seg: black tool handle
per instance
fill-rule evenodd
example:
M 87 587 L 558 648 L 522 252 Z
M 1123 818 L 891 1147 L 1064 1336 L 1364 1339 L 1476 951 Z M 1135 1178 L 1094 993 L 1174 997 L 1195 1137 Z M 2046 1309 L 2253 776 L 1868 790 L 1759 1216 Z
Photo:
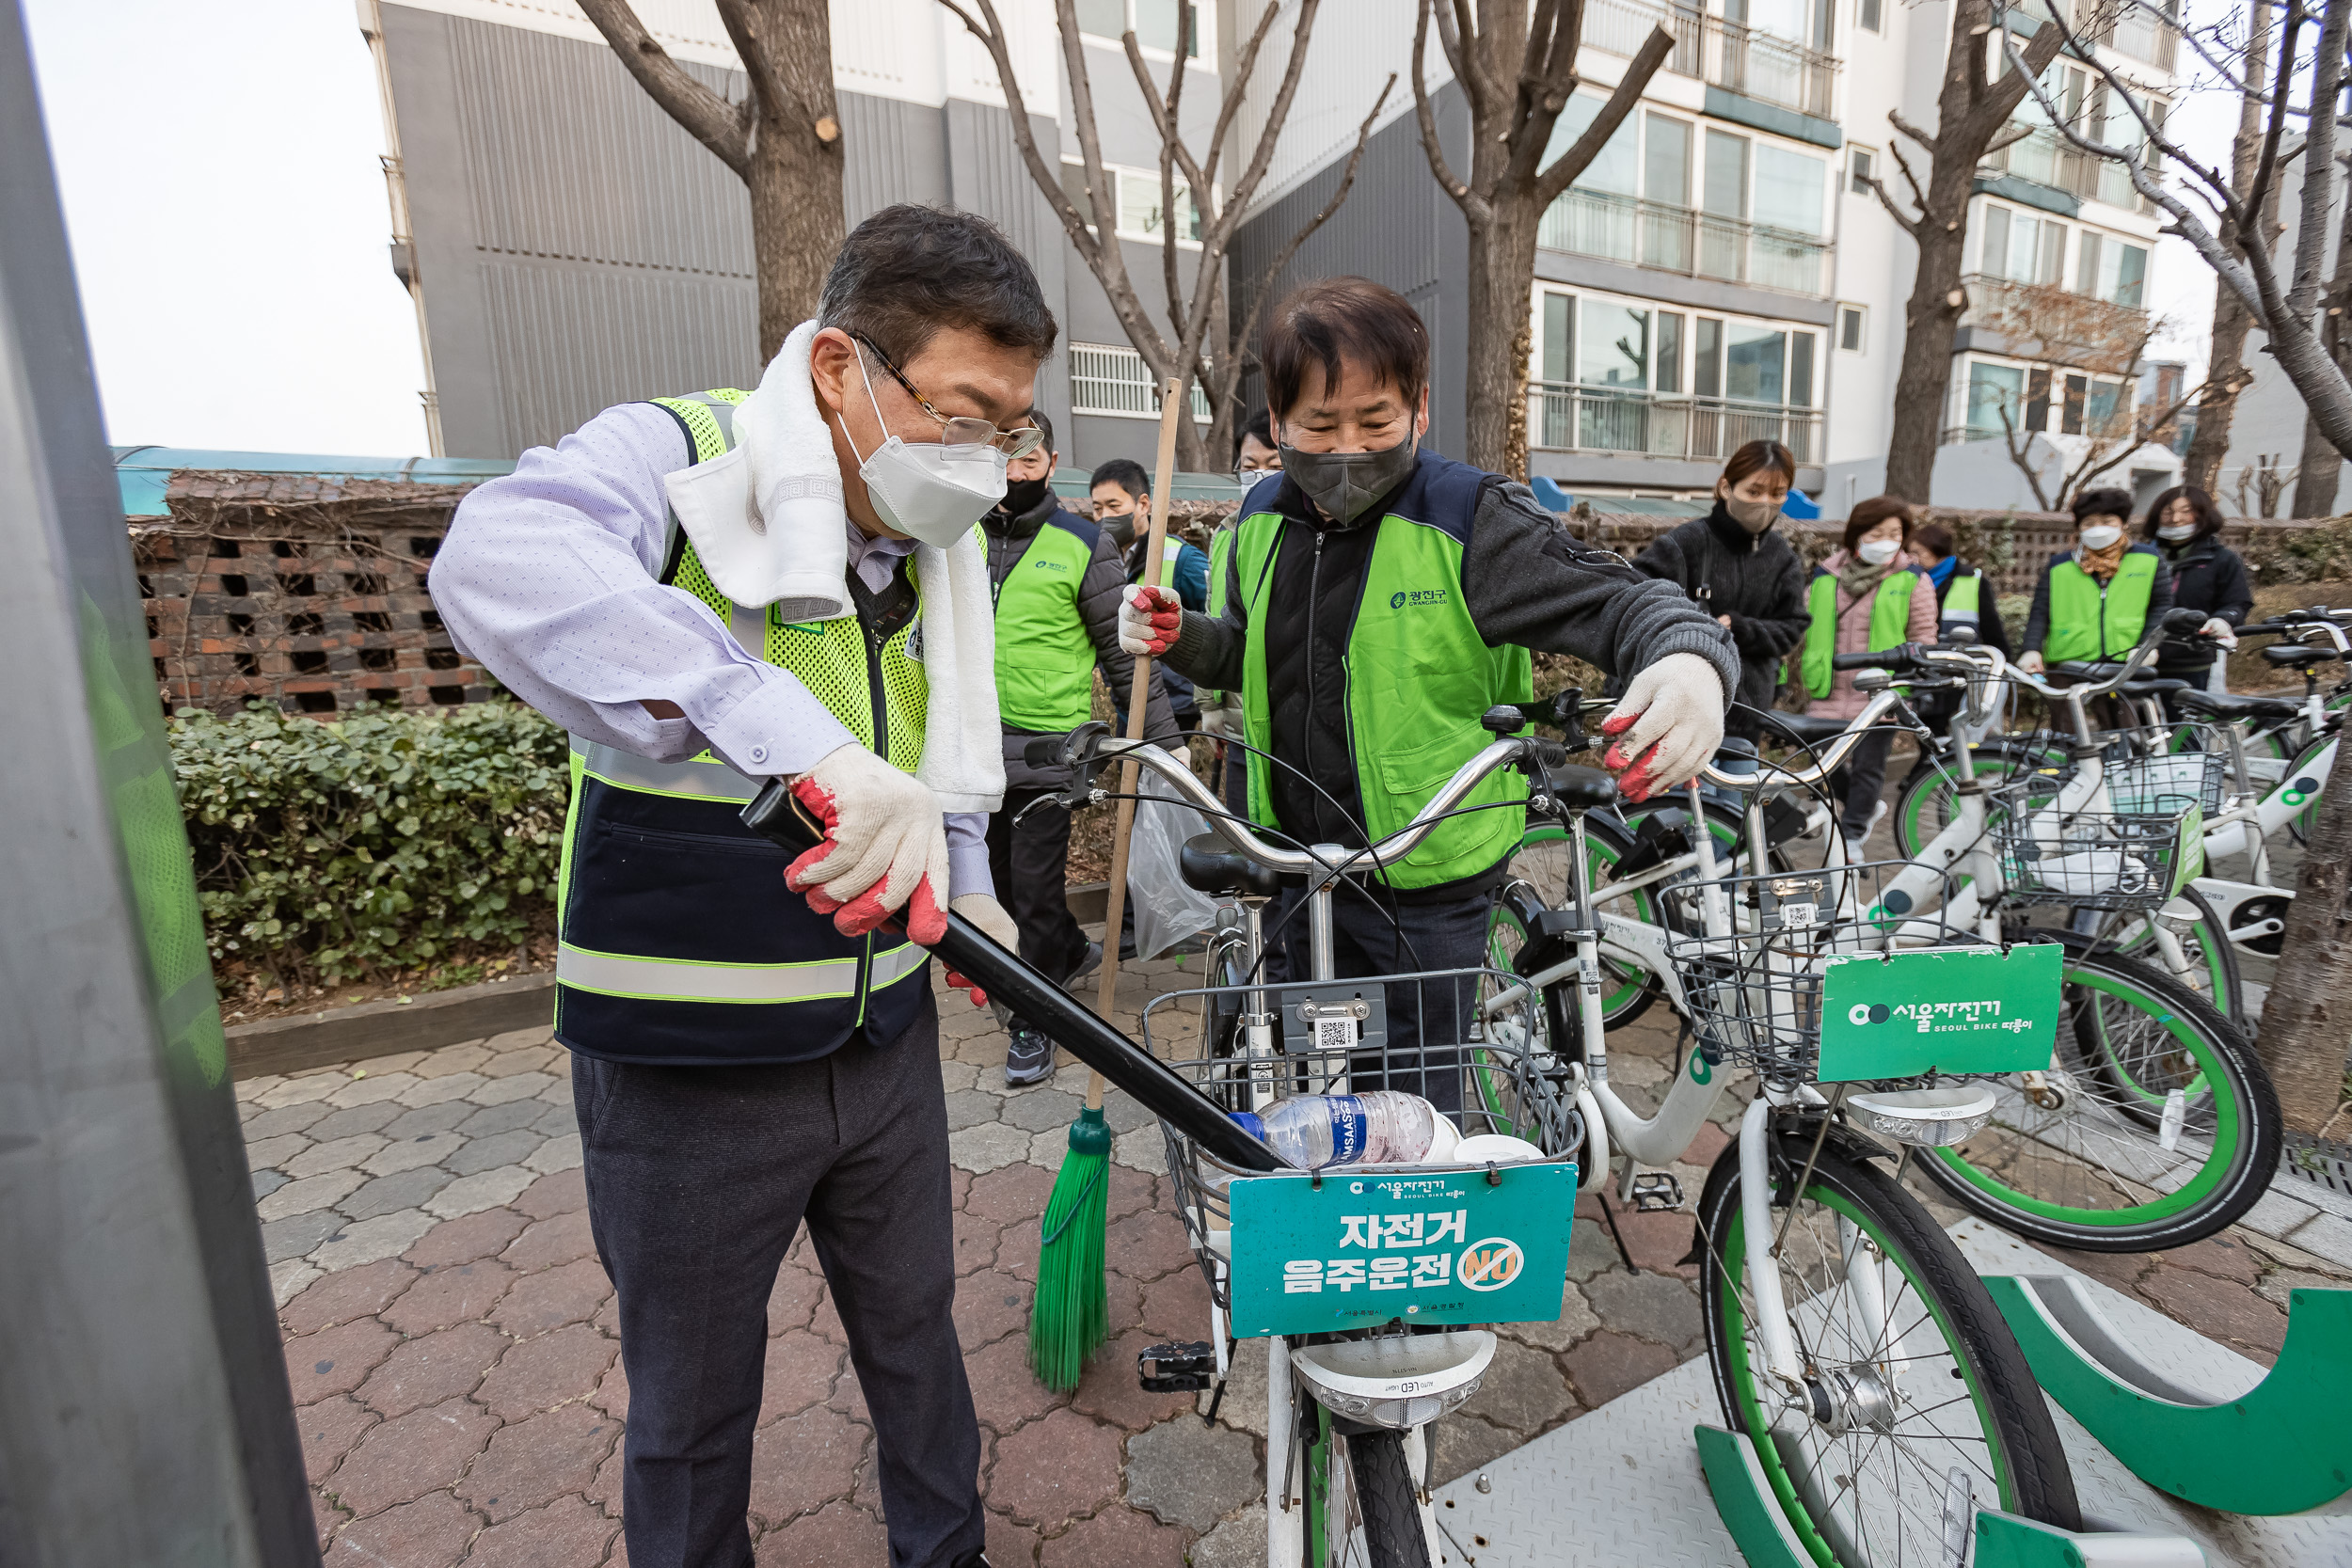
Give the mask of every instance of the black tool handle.
M 946 935 L 932 949 L 944 961 L 1211 1154 L 1240 1169 L 1266 1172 L 1290 1168 L 1264 1145 L 1248 1133 L 1195 1085 L 1128 1038 L 1013 953 L 996 943 L 970 921 L 949 911 Z M 792 804 L 788 784 L 774 779 L 741 814 L 746 825 L 796 854 L 815 847 L 820 838 Z

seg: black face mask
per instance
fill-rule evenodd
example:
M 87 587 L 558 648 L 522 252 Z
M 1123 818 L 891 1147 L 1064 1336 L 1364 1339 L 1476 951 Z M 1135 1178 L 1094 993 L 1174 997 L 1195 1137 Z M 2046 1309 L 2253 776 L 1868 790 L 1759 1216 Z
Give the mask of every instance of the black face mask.
M 1137 514 L 1128 514 L 1104 515 L 1097 519 L 1098 527 L 1111 537 L 1118 547 L 1122 551 L 1131 548 L 1136 537 Z
M 1004 499 L 1000 504 L 1003 514 L 1009 517 L 1024 516 L 1038 506 L 1044 499 L 1050 487 L 1050 479 L 1041 477 L 1033 480 L 1009 482 Z

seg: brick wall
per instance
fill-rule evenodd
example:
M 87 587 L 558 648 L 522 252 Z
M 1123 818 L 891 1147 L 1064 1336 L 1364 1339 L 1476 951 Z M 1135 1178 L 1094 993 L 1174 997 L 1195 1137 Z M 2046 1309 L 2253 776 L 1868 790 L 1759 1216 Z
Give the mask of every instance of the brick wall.
M 457 654 L 426 593 L 425 576 L 463 487 L 389 482 L 186 471 L 175 475 L 168 492 L 168 519 L 133 519 L 130 534 L 163 705 L 232 711 L 256 699 L 324 717 L 376 703 L 418 707 L 482 701 L 499 689 L 489 676 Z

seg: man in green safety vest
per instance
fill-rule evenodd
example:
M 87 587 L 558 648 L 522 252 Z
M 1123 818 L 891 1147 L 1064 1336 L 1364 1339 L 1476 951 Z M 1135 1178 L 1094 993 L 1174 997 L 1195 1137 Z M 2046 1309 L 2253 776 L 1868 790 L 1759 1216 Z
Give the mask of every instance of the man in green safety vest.
M 1029 421 L 1037 372 L 1058 331 L 1028 264 L 999 231 L 969 214 L 902 204 L 873 214 L 850 235 L 827 276 L 816 317 L 790 334 L 754 391 L 716 390 L 615 406 L 466 497 L 431 572 L 435 602 L 460 646 L 572 735 L 572 789 L 558 895 L 555 1036 L 570 1050 L 591 1230 L 612 1282 L 630 1396 L 619 1491 L 630 1560 L 686 1568 L 744 1568 L 754 1556 L 746 1518 L 774 1281 L 803 1226 L 830 1289 L 876 1436 L 873 1470 L 894 1564 L 965 1568 L 984 1562 L 979 1437 L 955 1324 L 956 1247 L 930 955 L 949 907 L 1008 946 L 1019 939 L 993 895 L 984 832 L 1004 788 L 989 586 L 976 522 L 1005 494 L 1007 466 L 1041 444 Z M 794 860 L 741 824 L 741 806 L 780 777 L 823 832 L 823 845 Z
M 1046 438 L 1036 451 L 1009 465 L 1006 499 L 981 519 L 994 603 L 996 672 L 1007 783 L 1003 805 L 989 820 L 988 842 L 993 879 L 1020 933 L 1020 952 L 1026 960 L 1056 982 L 1074 982 L 1100 963 L 1101 947 L 1087 939 L 1069 909 L 1066 882 L 1072 816 L 1058 804 L 1034 804 L 1068 785 L 1069 769 L 1033 766 L 1025 759 L 1025 746 L 1036 736 L 1067 733 L 1089 720 L 1097 669 L 1122 703 L 1131 689 L 1134 659 L 1118 642 L 1118 601 L 1128 579 L 1118 546 L 1093 522 L 1061 507 L 1049 483 L 1057 457 L 1048 417 L 1037 410 L 1030 417 Z M 1012 1087 L 1037 1082 L 1051 1074 L 1054 1045 L 1024 1019 L 1007 1013 L 1006 1083 Z M 1180 734 L 1155 667 L 1147 697 L 1146 737 L 1168 744 Z
M 2020 644 L 2020 667 L 2033 673 L 2060 661 L 2122 659 L 2137 646 L 2147 627 L 2161 620 L 2172 603 L 2172 574 L 2153 545 L 2129 543 L 2125 530 L 2133 505 L 2129 492 L 2108 487 L 2082 492 L 2072 503 L 2077 530 L 2077 548 L 2054 555 L 2040 578 Z
M 1727 634 L 1672 583 L 1647 579 L 1613 555 L 1578 546 L 1523 486 L 1422 449 L 1427 426 L 1428 333 L 1414 309 L 1392 290 L 1358 277 L 1307 284 L 1273 309 L 1260 353 L 1283 471 L 1261 479 L 1243 504 L 1218 617 L 1185 609 L 1174 591 L 1133 589 L 1121 602 L 1121 641 L 1203 684 L 1242 691 L 1250 818 L 1292 844 L 1360 846 L 1398 831 L 1490 738 L 1480 719 L 1494 705 L 1531 698 L 1530 650 L 1572 654 L 1631 681 L 1604 732 L 1616 738 L 1606 757 L 1633 795 L 1686 781 L 1715 750 L 1740 666 Z M 1524 832 L 1524 779 L 1496 775 L 1469 798 L 1474 809 L 1440 824 L 1412 854 L 1347 890 L 1335 902 L 1332 957 L 1341 976 L 1469 968 L 1484 962 L 1490 901 Z M 1417 987 L 1390 987 L 1389 1045 L 1408 1053 L 1427 1041 L 1425 1071 L 1393 1082 L 1456 1111 L 1460 1094 L 1449 1047 L 1464 1039 L 1466 1013 L 1424 1019 Z M 1289 972 L 1312 973 L 1294 944 Z

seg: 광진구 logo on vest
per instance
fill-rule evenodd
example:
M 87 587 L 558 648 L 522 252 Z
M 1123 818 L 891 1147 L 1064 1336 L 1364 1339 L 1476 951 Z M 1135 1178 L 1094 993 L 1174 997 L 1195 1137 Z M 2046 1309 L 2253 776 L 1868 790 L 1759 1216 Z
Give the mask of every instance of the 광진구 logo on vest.
M 1429 589 L 1401 590 L 1393 594 L 1390 601 L 1392 610 L 1400 610 L 1405 608 L 1444 604 L 1450 599 L 1448 590 L 1441 588 Z

